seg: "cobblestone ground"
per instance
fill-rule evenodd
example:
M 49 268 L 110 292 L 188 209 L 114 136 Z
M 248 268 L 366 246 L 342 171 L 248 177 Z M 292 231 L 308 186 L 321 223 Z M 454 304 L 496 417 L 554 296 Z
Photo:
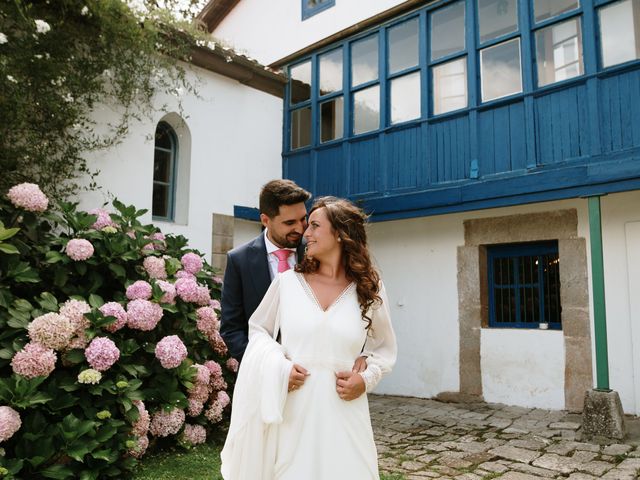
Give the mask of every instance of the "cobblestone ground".
M 599 445 L 579 442 L 582 416 L 561 411 L 533 409 L 486 403 L 444 403 L 432 400 L 386 396 L 370 396 L 370 408 L 379 456 L 380 471 L 387 479 L 400 480 L 450 479 L 461 480 L 516 480 L 555 479 L 588 480 L 596 478 L 615 480 L 627 480 L 640 479 L 640 443 L 635 433 L 625 444 Z M 634 429 L 638 419 L 630 419 Z

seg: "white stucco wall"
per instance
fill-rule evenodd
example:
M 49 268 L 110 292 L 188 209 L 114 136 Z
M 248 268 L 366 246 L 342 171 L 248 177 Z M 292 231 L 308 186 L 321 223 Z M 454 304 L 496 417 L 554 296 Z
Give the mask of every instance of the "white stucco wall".
M 185 235 L 193 246 L 210 257 L 211 250 L 212 213 L 233 215 L 233 205 L 257 206 L 258 191 L 270 179 L 282 177 L 281 149 L 282 139 L 282 100 L 217 74 L 198 68 L 191 68 L 188 78 L 196 84 L 200 98 L 187 94 L 182 95 L 184 117 L 190 136 L 190 162 L 189 175 L 180 179 L 187 184 L 176 200 L 179 209 L 188 200 L 184 215 L 175 223 L 155 222 L 163 231 Z M 151 222 L 152 183 L 154 156 L 153 136 L 158 122 L 165 116 L 165 112 L 156 112 L 152 116 L 132 125 L 128 135 L 121 144 L 106 151 L 89 156 L 90 167 L 101 171 L 96 180 L 103 187 L 102 191 L 84 194 L 81 198 L 81 207 L 89 209 L 102 205 L 111 194 L 127 204 L 134 204 L 139 208 L 148 208 L 150 212 L 143 217 L 143 222 Z M 176 97 L 162 96 L 154 101 L 155 105 L 167 104 L 169 112 L 179 112 Z M 94 114 L 103 123 L 114 118 L 114 112 L 104 105 Z
M 401 0 L 369 0 L 365 1 L 343 0 L 336 0 L 335 5 L 303 21 L 301 19 L 301 0 L 289 0 L 267 1 L 261 0 L 243 0 L 231 11 L 214 31 L 213 35 L 239 51 L 244 51 L 263 64 L 268 65 L 298 50 L 399 4 L 404 2 Z
M 389 377 L 383 380 L 378 389 L 382 393 L 428 397 L 447 391 L 457 391 L 459 387 L 458 361 L 459 351 L 457 272 L 456 247 L 464 244 L 463 220 L 469 219 L 576 208 L 578 212 L 578 236 L 586 238 L 589 256 L 589 234 L 587 200 L 577 199 L 409 220 L 375 223 L 370 226 L 371 248 L 382 273 L 389 294 L 394 326 L 398 337 L 399 353 L 397 366 Z M 606 196 L 602 200 L 603 233 L 611 388 L 619 392 L 626 413 L 640 413 L 639 396 L 640 380 L 640 296 L 629 295 L 630 289 L 640 288 L 640 198 L 640 191 Z M 481 361 L 484 396 L 487 401 L 534 407 L 564 408 L 564 345 L 561 332 L 532 330 L 484 329 L 481 336 Z M 590 256 L 588 266 L 590 277 Z

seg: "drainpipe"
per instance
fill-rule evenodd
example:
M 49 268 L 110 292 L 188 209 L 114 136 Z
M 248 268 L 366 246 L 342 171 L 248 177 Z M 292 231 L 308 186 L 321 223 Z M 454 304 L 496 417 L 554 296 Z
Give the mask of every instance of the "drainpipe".
M 609 374 L 607 340 L 606 312 L 605 303 L 604 274 L 602 242 L 600 195 L 588 198 L 592 275 L 593 303 L 595 338 L 597 390 L 609 391 Z

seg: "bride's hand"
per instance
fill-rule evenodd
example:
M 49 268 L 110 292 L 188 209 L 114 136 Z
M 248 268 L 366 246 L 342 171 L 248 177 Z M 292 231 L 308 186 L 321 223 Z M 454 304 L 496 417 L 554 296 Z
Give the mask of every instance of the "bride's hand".
M 291 369 L 288 386 L 288 391 L 290 392 L 299 388 L 303 385 L 306 378 L 309 374 L 308 371 L 298 364 L 294 364 Z
M 336 390 L 340 398 L 347 401 L 354 400 L 363 394 L 366 389 L 364 380 L 360 374 L 345 371 L 336 373 Z
M 367 357 L 365 356 L 361 356 L 356 359 L 352 368 L 352 372 L 356 373 L 360 373 L 366 370 L 367 368 Z

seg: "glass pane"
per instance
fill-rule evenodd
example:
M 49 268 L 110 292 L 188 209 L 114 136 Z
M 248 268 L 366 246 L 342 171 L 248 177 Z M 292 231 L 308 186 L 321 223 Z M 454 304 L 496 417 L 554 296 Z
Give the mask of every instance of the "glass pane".
M 528 286 L 519 288 L 520 296 L 520 322 L 529 323 L 540 323 L 541 320 L 540 315 L 540 294 L 538 286 Z
M 162 122 L 158 126 L 156 130 L 155 137 L 155 146 L 169 150 L 173 149 L 173 139 L 170 127 L 166 123 Z
M 539 22 L 544 20 L 561 14 L 577 8 L 579 7 L 579 0 L 534 0 L 535 21 Z
M 559 257 L 557 253 L 556 254 L 543 256 L 544 306 L 545 321 L 552 323 L 561 323 L 561 317 L 560 291 L 559 268 Z
M 518 15 L 517 0 L 478 0 L 479 23 L 480 35 L 480 41 L 484 42 L 518 30 Z
M 421 114 L 421 100 L 420 77 L 419 71 L 393 79 L 390 83 L 391 121 L 392 124 L 420 118 Z
M 379 128 L 380 96 L 379 86 L 377 85 L 357 92 L 353 94 L 354 111 L 353 115 L 354 119 L 354 125 L 353 130 L 354 134 L 359 134 L 378 129 Z
M 434 114 L 439 114 L 467 107 L 467 89 L 466 66 L 466 56 L 459 59 L 439 65 L 433 68 L 433 82 Z
M 518 258 L 519 268 L 519 278 L 520 284 L 530 284 L 538 282 L 538 265 L 539 261 L 537 256 L 524 256 Z
M 599 12 L 600 16 L 602 57 L 603 66 L 606 67 L 634 60 L 640 58 L 640 0 L 624 0 L 602 8 Z
M 431 17 L 431 59 L 434 60 L 465 49 L 465 6 L 464 2 L 458 2 L 448 7 L 440 9 L 434 12 Z
M 325 142 L 343 137 L 343 112 L 344 106 L 343 98 L 342 96 L 321 104 L 321 126 L 321 142 Z
M 159 181 L 168 183 L 171 182 L 171 167 L 172 155 L 171 153 L 156 149 L 154 156 L 154 170 L 153 181 Z
M 516 311 L 515 290 L 514 288 L 501 288 L 497 287 L 493 289 L 494 293 L 494 299 L 495 319 L 497 323 L 513 322 L 517 321 Z
M 154 182 L 153 188 L 152 211 L 152 216 L 163 217 L 169 217 L 169 186 L 165 185 L 155 184 Z
M 311 141 L 311 108 L 309 107 L 291 111 L 291 149 L 296 149 L 310 145 Z
M 323 95 L 337 91 L 342 90 L 343 74 L 343 57 L 341 48 L 319 56 L 319 73 L 320 95 Z
M 514 275 L 513 262 L 511 258 L 494 258 L 493 265 L 494 285 L 510 285 L 515 282 Z
M 520 50 L 520 39 L 515 39 L 485 49 L 481 51 L 481 68 L 482 100 L 487 101 L 517 93 L 522 92 Z
M 418 65 L 418 38 L 419 28 L 418 19 L 416 18 L 389 29 L 388 34 L 389 66 L 389 73 L 394 73 Z
M 310 99 L 311 87 L 311 61 L 308 61 L 290 68 L 290 78 L 291 104 L 295 104 Z
M 581 75 L 583 72 L 581 31 L 579 18 L 574 19 L 547 27 L 536 32 L 536 55 L 538 78 L 538 85 L 542 86 Z
M 352 87 L 370 81 L 378 79 L 378 36 L 374 35 L 363 40 L 353 43 L 351 52 L 352 74 Z

